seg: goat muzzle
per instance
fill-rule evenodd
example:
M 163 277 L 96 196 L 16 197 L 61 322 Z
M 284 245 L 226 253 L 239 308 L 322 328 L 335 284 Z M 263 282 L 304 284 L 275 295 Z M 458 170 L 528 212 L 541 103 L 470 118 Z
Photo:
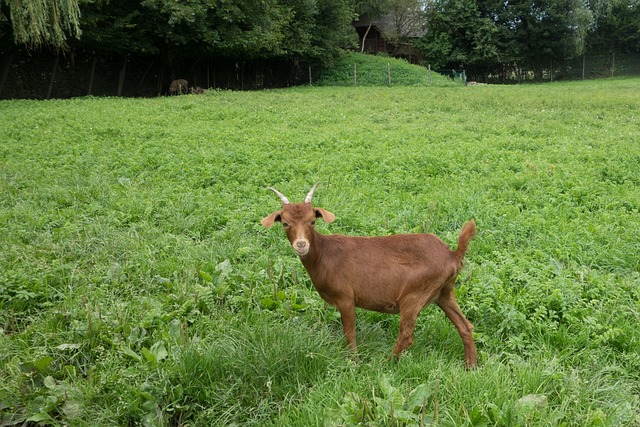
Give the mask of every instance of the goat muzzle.
M 303 256 L 307 254 L 309 252 L 310 246 L 308 240 L 302 239 L 297 239 L 292 245 L 293 248 L 299 256 Z

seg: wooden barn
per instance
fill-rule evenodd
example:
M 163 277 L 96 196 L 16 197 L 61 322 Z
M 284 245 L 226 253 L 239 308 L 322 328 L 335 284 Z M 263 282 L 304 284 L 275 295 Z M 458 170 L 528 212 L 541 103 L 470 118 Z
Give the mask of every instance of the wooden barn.
M 384 53 L 388 54 L 389 56 L 403 58 L 412 63 L 417 64 L 421 62 L 423 58 L 421 51 L 408 42 L 397 45 L 391 42 L 385 37 L 385 33 L 396 31 L 396 25 L 391 15 L 372 20 L 366 15 L 362 15 L 359 19 L 353 22 L 359 38 L 359 46 L 362 47 L 363 39 L 366 37 L 364 44 L 364 53 L 369 53 L 373 54 Z M 416 31 L 412 31 L 408 37 L 409 39 L 423 35 Z

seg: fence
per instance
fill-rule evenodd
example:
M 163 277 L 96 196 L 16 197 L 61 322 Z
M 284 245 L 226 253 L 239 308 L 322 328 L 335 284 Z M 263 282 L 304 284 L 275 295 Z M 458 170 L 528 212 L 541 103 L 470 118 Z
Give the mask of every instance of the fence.
M 403 61 L 396 61 L 387 62 L 382 61 L 369 61 L 349 63 L 342 63 L 334 66 L 323 74 L 321 85 L 341 86 L 388 86 L 425 85 L 432 84 L 432 71 L 430 67 L 419 67 Z M 442 79 L 438 79 L 438 83 L 442 83 Z
M 149 97 L 166 94 L 171 80 L 178 78 L 185 78 L 192 87 L 250 90 L 292 86 L 307 83 L 316 76 L 309 76 L 309 64 L 295 60 L 266 60 L 244 61 L 205 59 L 186 61 L 169 66 L 164 59 L 157 57 L 114 56 L 102 57 L 89 52 L 73 52 L 65 54 L 43 54 L 31 55 L 25 52 L 0 53 L 0 99 L 25 98 L 39 99 L 62 98 L 91 95 L 98 96 Z
M 469 80 L 475 80 L 490 83 L 521 83 L 529 81 L 549 81 L 591 79 L 620 76 L 640 75 L 640 53 L 634 54 L 587 55 L 570 60 L 560 61 L 550 60 L 546 62 L 526 65 L 514 64 L 504 64 L 499 68 L 488 70 L 468 70 Z
M 189 81 L 190 86 L 244 90 L 284 87 L 316 82 L 319 68 L 302 61 L 292 60 L 270 60 L 241 61 L 201 59 L 169 66 L 166 61 L 158 57 L 101 57 L 89 52 L 74 52 L 63 55 L 41 54 L 33 55 L 19 51 L 11 53 L 2 52 L 0 63 L 0 99 L 22 98 L 45 99 L 93 95 L 101 96 L 151 97 L 168 93 L 169 84 L 173 78 L 183 78 Z M 587 79 L 628 75 L 640 75 L 640 54 L 587 56 L 568 61 L 553 61 L 525 66 L 517 64 L 505 64 L 489 70 L 466 69 L 467 80 L 491 83 L 521 83 L 529 81 L 549 81 Z M 417 84 L 432 83 L 427 66 L 424 73 L 420 75 L 387 65 L 375 70 L 359 64 L 337 72 L 334 83 L 328 78 L 328 84 Z M 436 70 L 442 74 L 456 76 L 456 70 Z

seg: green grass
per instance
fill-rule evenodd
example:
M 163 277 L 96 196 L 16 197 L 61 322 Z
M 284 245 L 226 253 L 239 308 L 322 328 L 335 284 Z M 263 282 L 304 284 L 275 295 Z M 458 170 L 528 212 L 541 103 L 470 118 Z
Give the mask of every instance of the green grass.
M 498 425 L 634 426 L 640 424 L 640 163 L 638 78 L 527 86 L 312 87 L 258 92 L 210 92 L 205 95 L 150 99 L 85 98 L 60 101 L 1 101 L 0 111 L 0 424 L 95 425 L 354 425 L 363 420 L 370 425 Z M 265 187 L 273 185 L 294 201 L 301 200 L 314 182 L 321 181 L 313 202 L 337 214 L 336 223 L 319 225 L 320 232 L 368 235 L 430 231 L 454 246 L 462 223 L 475 217 L 478 228 L 456 290 L 460 306 L 475 327 L 480 366 L 473 372 L 464 371 L 462 343 L 454 327 L 437 307 L 427 307 L 418 321 L 415 344 L 397 365 L 387 361 L 398 331 L 398 317 L 358 310 L 358 360 L 348 355 L 336 310 L 322 303 L 280 229 L 261 228 L 259 220 L 279 207 L 279 200 Z M 534 404 L 521 400 L 534 394 Z
M 419 86 L 452 87 L 462 84 L 459 82 L 452 82 L 451 79 L 438 73 L 429 70 L 425 67 L 411 64 L 404 60 L 381 55 L 373 55 L 350 52 L 344 54 L 331 68 L 322 73 L 317 84 L 327 86 Z

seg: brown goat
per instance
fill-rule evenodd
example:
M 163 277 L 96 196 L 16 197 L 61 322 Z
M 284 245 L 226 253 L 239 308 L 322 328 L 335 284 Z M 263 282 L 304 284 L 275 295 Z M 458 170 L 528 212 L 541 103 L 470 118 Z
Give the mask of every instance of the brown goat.
M 317 232 L 314 227 L 317 217 L 328 223 L 335 221 L 335 215 L 325 209 L 312 207 L 311 200 L 317 184 L 309 192 L 304 203 L 293 204 L 280 192 L 270 187 L 280 198 L 284 206 L 261 220 L 262 225 L 269 228 L 276 222 L 281 222 L 293 248 L 300 258 L 320 296 L 339 310 L 344 331 L 349 347 L 355 351 L 355 307 L 386 313 L 400 313 L 400 331 L 392 354 L 396 358 L 413 343 L 414 330 L 417 318 L 422 309 L 431 302 L 435 302 L 453 323 L 461 336 L 464 346 L 466 368 L 476 368 L 476 348 L 472 334 L 473 326 L 463 315 L 456 302 L 454 294 L 454 284 L 470 240 L 476 235 L 475 221 L 471 220 L 464 224 L 458 240 L 458 247 L 454 252 L 437 236 L 430 234 L 405 234 L 376 237 L 355 237 L 340 235 L 324 235 Z
M 184 79 L 177 79 L 172 81 L 169 87 L 169 94 L 172 95 L 179 95 L 188 93 L 188 81 Z

